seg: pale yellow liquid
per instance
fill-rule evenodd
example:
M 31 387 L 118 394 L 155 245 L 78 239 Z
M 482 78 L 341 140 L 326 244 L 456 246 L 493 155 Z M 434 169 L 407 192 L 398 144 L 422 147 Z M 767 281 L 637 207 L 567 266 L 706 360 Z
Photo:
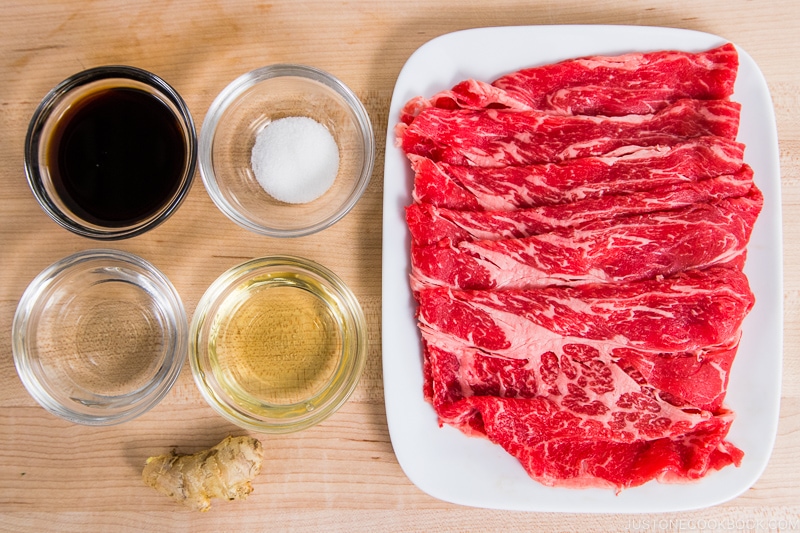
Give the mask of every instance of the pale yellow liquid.
M 239 403 L 253 410 L 266 409 L 271 405 L 288 405 L 306 402 L 305 409 L 314 409 L 313 398 L 325 389 L 336 373 L 342 350 L 341 329 L 335 313 L 335 307 L 311 292 L 304 282 L 278 276 L 250 283 L 230 295 L 218 313 L 212 326 L 209 346 L 212 363 L 221 386 Z

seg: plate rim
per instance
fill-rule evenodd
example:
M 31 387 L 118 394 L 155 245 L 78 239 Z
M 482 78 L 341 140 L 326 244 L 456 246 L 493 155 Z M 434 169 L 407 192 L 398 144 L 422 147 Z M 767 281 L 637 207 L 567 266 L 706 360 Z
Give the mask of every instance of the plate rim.
M 759 88 L 759 97 L 768 102 L 769 112 L 764 119 L 767 137 L 762 146 L 774 166 L 774 174 L 761 180 L 777 181 L 777 192 L 772 186 L 769 199 L 770 217 L 760 216 L 757 225 L 765 226 L 772 243 L 778 242 L 777 248 L 768 250 L 774 260 L 772 272 L 773 284 L 769 289 L 778 297 L 770 309 L 772 317 L 779 320 L 774 329 L 779 337 L 772 344 L 778 348 L 776 358 L 777 373 L 770 377 L 777 382 L 772 398 L 770 431 L 766 448 L 768 452 L 753 469 L 747 481 L 731 488 L 724 494 L 696 499 L 692 502 L 672 505 L 662 503 L 634 508 L 624 505 L 611 505 L 595 491 L 609 492 L 603 489 L 580 489 L 544 488 L 559 494 L 564 491 L 579 492 L 588 503 L 583 506 L 526 504 L 497 501 L 480 501 L 420 474 L 415 456 L 421 449 L 409 449 L 406 438 L 400 438 L 397 432 L 408 430 L 410 413 L 396 407 L 398 400 L 395 388 L 398 384 L 392 374 L 395 362 L 391 358 L 396 346 L 392 330 L 397 327 L 396 314 L 386 306 L 397 303 L 394 297 L 398 284 L 393 267 L 387 268 L 387 259 L 393 259 L 398 227 L 391 225 L 390 213 L 396 213 L 398 199 L 395 186 L 387 185 L 395 170 L 391 163 L 396 160 L 399 150 L 394 144 L 394 128 L 397 123 L 397 112 L 409 95 L 402 95 L 403 84 L 416 68 L 415 63 L 464 38 L 489 37 L 496 40 L 498 32 L 506 34 L 500 38 L 507 40 L 534 32 L 560 32 L 564 34 L 579 31 L 594 34 L 622 33 L 627 40 L 632 32 L 639 35 L 659 33 L 659 39 L 679 41 L 687 37 L 693 42 L 705 42 L 703 46 L 674 46 L 673 49 L 700 50 L 732 41 L 716 35 L 695 30 L 654 26 L 570 24 L 558 25 L 494 26 L 465 29 L 439 35 L 425 42 L 410 55 L 399 74 L 393 91 L 388 120 L 384 171 L 382 307 L 382 346 L 384 397 L 389 433 L 399 464 L 408 478 L 422 491 L 438 499 L 466 506 L 520 511 L 641 513 L 694 510 L 719 504 L 743 494 L 758 480 L 766 467 L 774 447 L 779 416 L 783 350 L 782 253 L 782 233 L 780 205 L 780 171 L 777 132 L 773 107 L 763 74 L 747 52 L 734 43 L 740 56 L 740 65 L 746 63 L 757 79 L 749 80 Z M 664 492 L 652 488 L 671 486 L 651 483 L 625 490 L 623 495 L 634 491 L 639 493 Z M 455 433 L 456 437 L 473 440 L 449 426 L 438 428 L 443 433 Z M 438 425 L 435 414 L 430 406 L 429 419 L 420 423 Z M 407 250 L 409 239 L 407 228 L 402 228 L 404 250 Z M 657 50 L 665 47 L 648 48 L 633 44 L 629 50 Z M 500 447 L 482 439 L 486 443 L 516 461 Z M 424 432 L 417 431 L 413 438 L 424 438 Z M 701 485 L 705 479 L 681 486 Z M 539 483 L 528 478 L 529 483 L 542 487 Z M 422 395 L 420 390 L 404 393 Z M 504 71 L 496 71 L 494 77 L 502 75 Z M 716 476 L 731 468 L 711 474 Z M 461 79 L 451 79 L 452 85 Z M 446 84 L 438 90 L 449 89 Z M 542 64 L 534 61 L 528 65 Z

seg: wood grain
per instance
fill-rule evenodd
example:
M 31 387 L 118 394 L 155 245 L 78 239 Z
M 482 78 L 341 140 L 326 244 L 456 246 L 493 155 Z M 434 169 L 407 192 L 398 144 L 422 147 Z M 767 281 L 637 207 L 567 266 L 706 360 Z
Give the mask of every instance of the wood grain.
M 262 531 L 268 529 L 302 531 L 530 531 L 719 530 L 744 529 L 755 531 L 800 530 L 800 357 L 800 69 L 800 5 L 794 0 L 759 2 L 745 0 L 661 1 L 502 0 L 495 2 L 443 0 L 392 2 L 379 0 L 270 2 L 209 0 L 135 1 L 14 1 L 3 6 L 0 39 L 0 412 L 0 531 Z M 389 438 L 383 402 L 381 356 L 381 237 L 383 160 L 386 132 L 395 119 L 387 116 L 394 83 L 407 57 L 424 42 L 447 32 L 481 26 L 577 23 L 650 25 L 687 28 L 718 34 L 740 45 L 756 60 L 766 77 L 775 106 L 780 143 L 784 245 L 785 352 L 780 426 L 771 462 L 758 482 L 739 498 L 708 510 L 662 515 L 574 515 L 504 512 L 460 507 L 434 499 L 413 486 L 398 465 Z M 61 230 L 40 210 L 27 186 L 22 165 L 23 139 L 34 108 L 52 86 L 80 69 L 106 64 L 130 64 L 150 70 L 165 78 L 184 96 L 199 128 L 212 99 L 235 77 L 254 68 L 282 61 L 309 64 L 335 73 L 362 98 L 374 123 L 379 151 L 371 184 L 357 208 L 335 226 L 318 235 L 292 240 L 277 240 L 250 234 L 225 218 L 210 201 L 198 176 L 186 202 L 172 218 L 152 232 L 111 246 L 138 254 L 157 265 L 175 284 L 190 316 L 206 287 L 227 268 L 252 257 L 280 253 L 296 254 L 321 262 L 336 271 L 358 296 L 368 317 L 370 348 L 366 371 L 351 401 L 324 424 L 298 434 L 264 437 L 267 463 L 248 502 L 216 502 L 211 512 L 201 515 L 182 510 L 140 483 L 141 466 L 146 457 L 176 449 L 190 452 L 213 444 L 229 433 L 243 433 L 217 416 L 201 398 L 186 367 L 168 397 L 152 411 L 131 422 L 108 428 L 77 427 L 50 416 L 30 398 L 16 375 L 10 349 L 11 322 L 18 299 L 36 272 L 68 254 L 99 245 Z

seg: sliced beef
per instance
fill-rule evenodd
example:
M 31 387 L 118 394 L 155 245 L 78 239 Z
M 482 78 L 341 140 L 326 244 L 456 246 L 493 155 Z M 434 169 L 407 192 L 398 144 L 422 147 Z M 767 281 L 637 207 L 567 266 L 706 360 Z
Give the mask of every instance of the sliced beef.
M 736 141 L 741 107 L 731 100 L 738 62 L 735 46 L 729 44 L 701 53 L 669 51 L 583 58 L 520 70 L 488 83 L 470 79 L 430 98 L 414 98 L 403 108 L 395 134 L 413 169 L 413 205 L 407 207 L 406 219 L 411 235 L 411 281 L 422 344 L 423 392 L 440 420 L 470 435 L 488 438 L 517 458 L 531 477 L 546 485 L 624 489 L 652 481 L 694 481 L 717 469 L 740 464 L 744 453 L 725 439 L 734 417 L 724 404 L 729 375 L 754 298 L 743 270 L 747 244 L 764 200 L 744 159 L 744 146 Z
M 413 240 L 417 245 L 430 245 L 446 239 L 453 243 L 468 240 L 496 240 L 527 237 L 567 227 L 576 227 L 592 221 L 685 208 L 694 204 L 742 196 L 748 193 L 753 184 L 753 171 L 745 164 L 735 175 L 726 175 L 695 182 L 683 182 L 646 191 L 628 194 L 610 195 L 557 205 L 550 205 L 507 211 L 484 211 L 454 210 L 423 203 L 414 203 L 406 208 L 406 221 Z
M 722 410 L 731 366 L 738 347 L 738 335 L 733 338 L 729 346 L 716 346 L 685 352 L 664 352 L 652 350 L 614 347 L 591 340 L 571 339 L 563 343 L 554 343 L 551 349 L 520 348 L 494 352 L 472 347 L 432 328 L 422 330 L 427 381 L 426 397 L 435 406 L 451 403 L 468 396 L 495 396 L 515 398 L 531 398 L 539 396 L 551 396 L 556 399 L 569 394 L 569 386 L 592 387 L 599 375 L 623 372 L 638 385 L 652 388 L 656 397 L 677 407 L 702 410 L 717 413 Z M 593 396 L 591 390 L 585 398 Z
M 545 485 L 582 488 L 606 485 L 618 491 L 656 480 L 667 482 L 684 482 L 700 479 L 711 471 L 740 463 L 744 453 L 725 439 L 734 417 L 729 414 L 706 418 L 696 417 L 694 423 L 682 420 L 676 421 L 641 407 L 633 410 L 630 419 L 622 412 L 616 417 L 622 426 L 633 426 L 634 432 L 629 440 L 617 440 L 608 436 L 610 432 L 596 424 L 592 417 L 561 408 L 545 398 L 514 399 L 483 396 L 463 399 L 463 409 L 477 412 L 475 425 L 490 439 L 518 459 L 530 476 Z M 656 436 L 665 425 L 664 437 Z
M 736 173 L 743 164 L 744 145 L 718 137 L 701 137 L 683 141 L 671 146 L 664 145 L 651 147 L 628 146 L 602 156 L 568 160 L 558 164 L 540 164 L 496 168 L 450 165 L 414 155 L 409 156 L 415 175 L 413 193 L 415 203 L 424 203 L 451 209 L 504 211 L 543 205 L 560 204 L 607 195 L 647 191 L 655 188 Z
M 595 221 L 573 228 L 564 228 L 520 239 L 465 241 L 453 244 L 446 241 L 426 246 L 411 245 L 412 268 L 411 279 L 415 290 L 425 286 L 442 286 L 466 289 L 526 288 L 553 285 L 573 285 L 592 282 L 618 284 L 672 274 L 685 270 L 742 260 L 754 224 L 763 204 L 763 197 L 754 185 L 746 196 L 721 200 L 670 211 Z
M 706 271 L 689 271 L 669 280 L 652 280 L 620 286 L 590 286 L 519 291 L 459 291 L 432 289 L 420 292 L 420 320 L 425 348 L 426 396 L 443 422 L 472 435 L 485 435 L 519 459 L 533 478 L 552 486 L 597 486 L 599 481 L 621 489 L 656 479 L 672 481 L 696 479 L 710 471 L 741 461 L 741 451 L 724 440 L 733 417 L 720 406 L 743 318 L 754 304 L 745 276 L 737 269 L 713 268 Z
M 720 266 L 701 270 L 688 270 L 667 278 L 656 278 L 618 285 L 597 284 L 524 290 L 483 290 L 467 291 L 441 288 L 425 289 L 417 293 L 419 326 L 423 332 L 463 342 L 469 346 L 508 357 L 527 352 L 541 354 L 572 343 L 589 344 L 602 354 L 617 349 L 634 349 L 655 354 L 688 352 L 732 345 L 739 338 L 742 321 L 753 306 L 754 300 L 745 275 L 737 268 Z
M 433 108 L 425 110 L 410 125 L 401 124 L 397 131 L 400 145 L 407 154 L 414 154 L 451 164 L 490 167 L 556 162 L 574 158 L 602 155 L 622 147 L 633 145 L 643 146 L 672 145 L 690 138 L 710 135 L 735 140 L 738 130 L 741 104 L 726 100 L 681 100 L 654 114 L 616 117 L 572 116 L 555 116 L 536 111 L 515 112 L 492 110 L 462 110 L 452 111 Z
M 738 67 L 738 55 L 734 45 L 728 43 L 714 49 L 697 53 L 678 51 L 661 51 L 645 53 L 633 53 L 616 56 L 596 56 L 573 59 L 552 64 L 524 69 L 506 75 L 490 83 L 472 79 L 461 82 L 450 90 L 441 92 L 428 99 L 421 97 L 410 100 L 401 113 L 401 121 L 408 124 L 423 110 L 430 107 L 439 107 L 445 109 L 477 109 L 494 108 L 518 110 L 544 110 L 555 114 L 596 115 L 615 116 L 652 113 L 680 99 L 726 99 L 732 94 Z

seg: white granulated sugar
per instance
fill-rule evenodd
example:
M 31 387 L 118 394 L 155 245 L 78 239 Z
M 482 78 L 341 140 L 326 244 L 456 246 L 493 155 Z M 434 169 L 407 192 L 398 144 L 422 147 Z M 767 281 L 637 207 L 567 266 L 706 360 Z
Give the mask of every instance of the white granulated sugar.
M 251 157 L 251 164 L 256 178 L 265 191 L 279 201 L 296 204 L 310 202 L 322 196 L 332 185 L 338 172 L 339 164 L 339 154 L 338 147 L 333 137 L 326 127 L 311 118 L 299 116 L 279 119 L 272 122 L 257 134 Z

